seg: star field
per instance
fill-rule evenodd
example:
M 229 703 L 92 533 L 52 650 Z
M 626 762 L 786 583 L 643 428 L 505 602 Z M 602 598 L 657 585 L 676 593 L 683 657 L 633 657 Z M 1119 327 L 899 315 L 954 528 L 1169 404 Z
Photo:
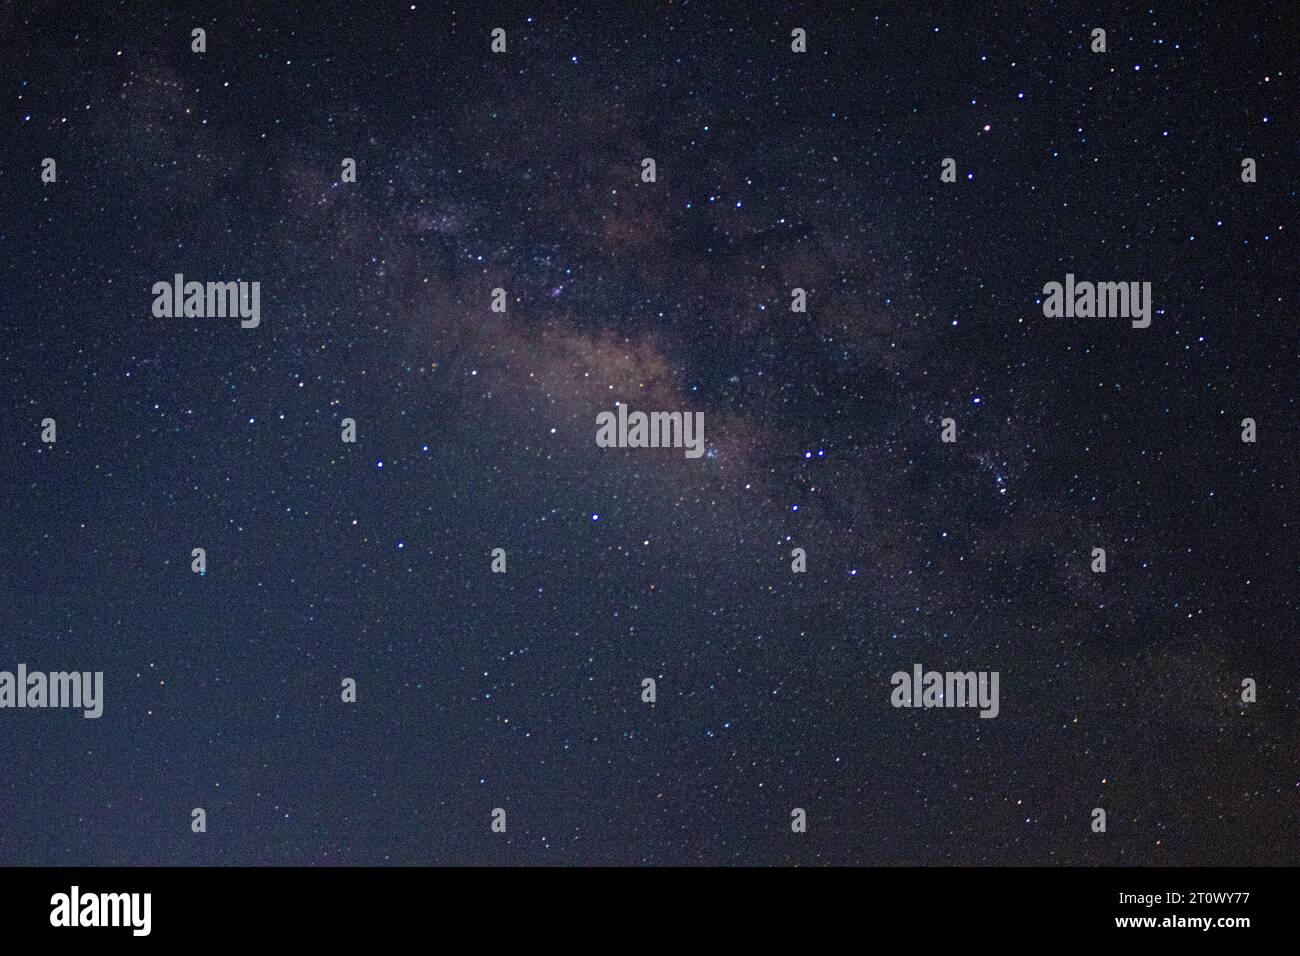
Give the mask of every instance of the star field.
M 242 2 L 218 13 L 210 5 L 6 6 L 0 14 L 0 184 L 1 666 L 104 671 L 104 716 L 0 710 L 0 862 L 26 864 L 1294 864 L 1297 851 L 1297 444 L 1295 21 L 1288 5 L 988 4 L 928 12 L 916 4 L 650 6 L 598 12 L 551 5 L 314 4 L 310 13 Z M 1001 672 L 1000 716 L 890 707 L 890 675 L 913 666 Z M 594 417 L 615 404 L 705 412 L 705 453 L 596 447 Z M 150 315 L 150 286 L 177 273 L 202 281 L 261 281 L 261 323 Z M 1153 283 L 1153 320 L 1044 318 L 1042 287 L 1065 276 Z M 208 833 L 190 832 L 191 808 L 207 809 Z M 508 573 L 489 572 L 492 548 L 508 552 Z M 808 833 L 790 832 L 793 807 L 807 809 Z M 1089 831 L 1092 808 L 1106 808 L 1108 832 Z M 506 834 L 488 829 L 494 807 L 509 812 Z M 791 52 L 792 28 L 807 29 L 808 53 Z M 507 30 L 507 53 L 490 52 L 492 28 Z M 1089 50 L 1092 28 L 1107 29 L 1109 50 Z M 42 158 L 58 161 L 57 183 L 40 181 Z M 1092 548 L 1107 550 L 1107 573 L 1089 570 Z M 807 550 L 808 573 L 791 573 L 793 548 Z M 341 679 L 357 680 L 357 703 L 340 701 Z M 1241 703 L 1242 678 L 1258 682 L 1258 702 Z M 1241 182 L 1242 158 L 1258 162 L 1258 182 Z

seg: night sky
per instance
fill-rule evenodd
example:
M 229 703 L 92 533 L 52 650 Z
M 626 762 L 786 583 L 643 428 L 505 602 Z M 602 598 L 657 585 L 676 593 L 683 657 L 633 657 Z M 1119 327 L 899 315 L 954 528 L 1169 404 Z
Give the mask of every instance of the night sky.
M 1297 26 L 1294 4 L 625 5 L 419 4 L 5 4 L 0 9 L 0 647 L 0 669 L 104 671 L 104 713 L 0 709 L 0 863 L 37 864 L 1295 864 L 1300 856 L 1297 468 Z M 706 451 L 596 447 L 596 415 L 615 406 L 704 412 Z M 1000 672 L 1000 713 L 891 707 L 891 673 L 926 669 Z M 1154 319 L 1044 317 L 1042 286 L 1070 272 L 1083 281 L 1151 281 Z M 151 286 L 178 273 L 199 281 L 260 281 L 262 319 L 153 317 Z M 507 573 L 490 572 L 491 549 L 507 550 Z M 507 30 L 507 53 L 490 52 L 492 28 Z M 191 833 L 192 808 L 207 810 L 207 833 Z M 1089 50 L 1093 28 L 1107 30 L 1107 53 Z M 1107 573 L 1090 570 L 1092 548 L 1107 550 Z

